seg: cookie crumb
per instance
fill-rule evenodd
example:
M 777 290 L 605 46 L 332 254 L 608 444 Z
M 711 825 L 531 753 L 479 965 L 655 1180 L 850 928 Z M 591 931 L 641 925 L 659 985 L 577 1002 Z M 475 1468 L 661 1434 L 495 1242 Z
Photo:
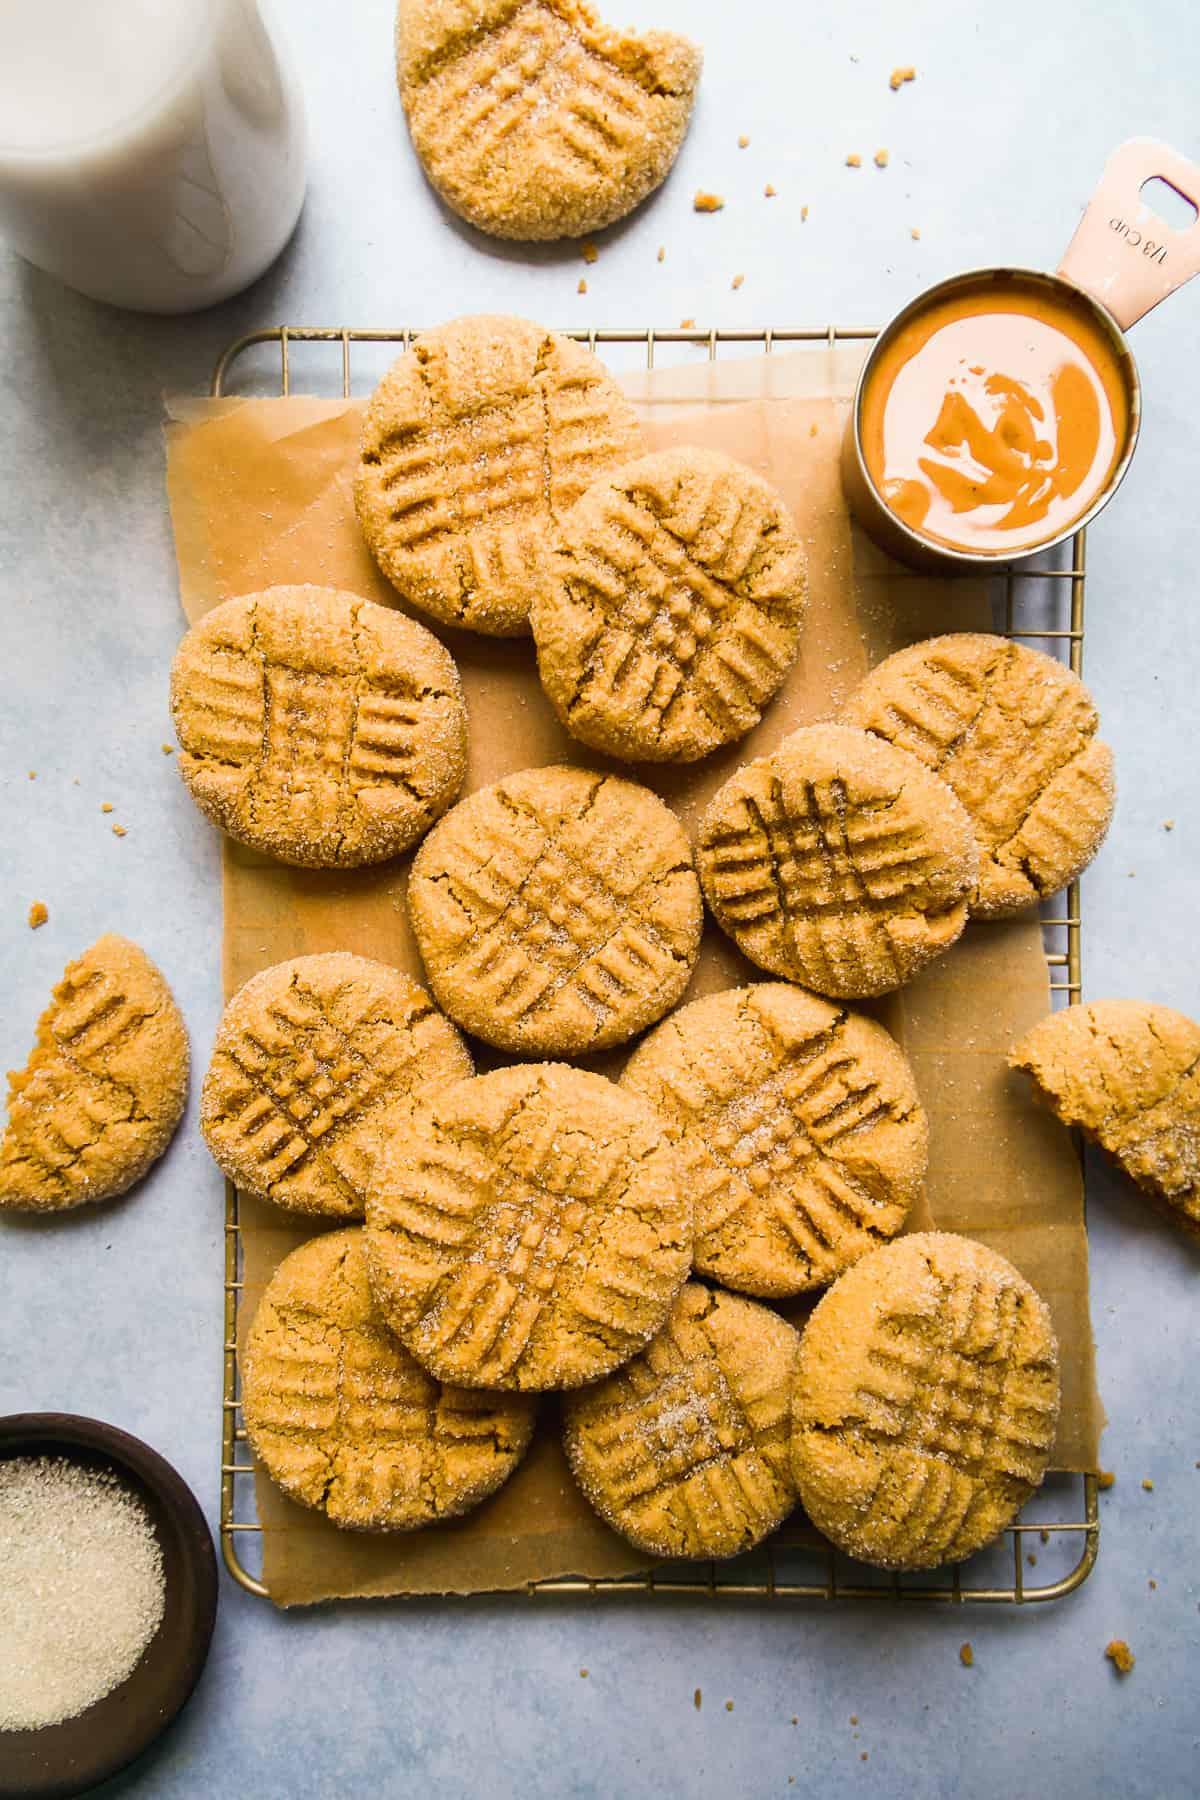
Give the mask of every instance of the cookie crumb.
M 848 153 L 845 159 L 845 166 L 852 168 L 860 168 L 862 165 L 862 158 L 860 154 L 856 153 Z
M 803 204 L 800 210 L 801 223 L 806 222 L 809 211 L 808 204 Z
M 810 425 L 810 429 L 809 433 L 810 437 L 815 437 L 819 435 L 819 427 L 815 422 Z
M 127 835 L 126 828 L 118 824 L 114 823 L 111 828 L 113 835 L 122 838 Z
M 794 1715 L 791 1718 L 790 1722 L 792 1726 L 797 1726 L 799 1721 L 798 1720 L 798 1716 Z
M 745 275 L 739 273 L 734 276 L 732 280 L 731 287 L 735 291 L 741 288 L 744 283 Z
M 1134 1668 L 1136 1659 L 1125 1640 L 1113 1639 L 1106 1646 L 1104 1654 L 1113 1664 L 1119 1675 L 1126 1675 Z
M 1048 1544 L 1050 1540 L 1050 1533 L 1044 1528 L 1038 1533 L 1043 1544 Z
M 664 244 L 658 247 L 656 260 L 660 263 L 665 262 L 666 250 Z
M 910 230 L 910 235 L 913 241 L 919 241 L 921 237 L 921 232 L 919 227 L 912 227 Z
M 874 162 L 876 167 L 880 169 L 887 168 L 889 161 L 889 151 L 885 148 L 879 148 L 874 155 Z
M 771 183 L 767 183 L 764 188 L 764 196 L 768 198 L 776 197 L 777 191 Z
M 897 91 L 906 83 L 916 80 L 916 71 L 914 65 L 895 67 L 889 78 L 889 85 L 892 91 Z
M 691 330 L 695 328 L 695 318 L 688 317 L 680 321 L 680 330 Z
M 28 779 L 32 781 L 37 779 L 37 771 L 32 769 L 28 771 Z
M 1157 1590 L 1158 1584 L 1154 1578 L 1148 1578 L 1148 1586 L 1151 1591 Z
M 1097 1476 L 1097 1483 L 1100 1490 L 1109 1490 L 1115 1483 L 1115 1472 L 1108 1470 L 1100 1470 Z
M 580 278 L 577 285 L 577 293 L 584 296 L 588 291 L 588 285 L 586 279 Z
M 696 1711 L 700 1711 L 702 1707 L 702 1690 L 699 1686 L 694 1690 L 693 1701 L 694 1707 Z
M 974 1666 L 974 1656 L 972 1644 L 968 1641 L 961 1644 L 959 1651 L 959 1658 L 962 1665 L 969 1668 Z
M 164 742 L 161 746 L 162 753 L 168 756 L 173 755 L 176 747 L 172 744 Z
M 702 213 L 712 213 L 723 209 L 725 203 L 722 196 L 699 189 L 694 196 L 693 205 L 695 211 Z
M 1037 1556 L 1035 1552 L 1030 1551 L 1027 1555 L 1027 1561 L 1030 1566 L 1037 1566 Z
M 857 1715 L 850 1715 L 849 1722 L 852 1726 L 857 1726 L 859 1722 L 859 1719 Z
M 29 909 L 28 922 L 30 928 L 37 929 L 48 921 L 49 913 L 45 903 L 39 900 L 32 903 Z
M 1152 1478 L 1147 1477 L 1142 1479 L 1141 1485 L 1144 1491 L 1150 1492 L 1154 1491 L 1154 1482 Z
M 740 134 L 737 141 L 739 149 L 744 149 L 749 146 L 750 140 L 749 136 L 745 134 Z
M 584 241 L 581 247 L 581 254 L 584 261 L 590 265 L 597 262 L 599 255 L 599 250 L 594 241 L 589 239 Z
M 1163 820 L 1163 829 L 1169 832 L 1173 830 L 1175 826 L 1175 820 L 1172 818 Z
M 114 810 L 113 803 L 101 803 L 101 807 L 100 809 L 103 814 L 111 814 Z
M 732 1713 L 734 1709 L 734 1702 L 728 1699 L 725 1703 L 725 1710 L 730 1713 Z
M 860 1754 L 860 1759 L 863 1763 L 869 1760 L 869 1753 L 863 1750 Z
M 585 1667 L 581 1667 L 579 1671 L 580 1678 L 586 1679 L 589 1673 L 588 1669 Z

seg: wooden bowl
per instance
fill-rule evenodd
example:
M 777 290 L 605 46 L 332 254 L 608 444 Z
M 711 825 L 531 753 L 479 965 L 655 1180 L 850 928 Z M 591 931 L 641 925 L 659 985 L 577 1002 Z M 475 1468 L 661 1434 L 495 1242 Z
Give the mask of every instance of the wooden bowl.
M 130 1764 L 165 1730 L 191 1695 L 208 1655 L 217 1606 L 217 1573 L 213 1545 L 206 1521 L 190 1488 L 163 1458 L 141 1441 L 101 1421 L 64 1414 L 44 1413 L 0 1417 L 0 1461 L 22 1456 L 55 1456 L 88 1468 L 110 1471 L 143 1502 L 157 1534 L 163 1561 L 165 1603 L 162 1621 L 133 1671 L 117 1688 L 75 1717 L 53 1726 L 21 1731 L 0 1731 L 0 1800 L 64 1800 L 96 1786 Z

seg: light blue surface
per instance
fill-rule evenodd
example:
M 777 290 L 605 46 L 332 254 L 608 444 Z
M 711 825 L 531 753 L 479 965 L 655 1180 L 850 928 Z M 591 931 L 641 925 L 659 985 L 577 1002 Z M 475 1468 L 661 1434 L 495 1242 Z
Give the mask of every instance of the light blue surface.
M 693 128 L 669 187 L 625 225 L 602 235 L 600 261 L 586 271 L 574 248 L 510 248 L 478 238 L 443 215 L 414 166 L 391 80 L 389 0 L 292 0 L 287 23 L 307 87 L 313 134 L 311 194 L 296 238 L 276 270 L 241 300 L 191 320 L 150 321 L 93 306 L 0 252 L 0 553 L 4 638 L 0 1053 L 20 1067 L 36 1015 L 65 960 L 108 927 L 134 934 L 170 975 L 202 1065 L 220 1008 L 218 847 L 158 746 L 169 736 L 165 672 L 181 628 L 162 482 L 160 392 L 204 390 L 218 348 L 240 331 L 270 323 L 427 323 L 466 309 L 520 310 L 558 325 L 879 323 L 920 287 L 968 265 L 1009 261 L 1054 266 L 1110 147 L 1145 132 L 1199 155 L 1200 38 L 1192 5 L 905 4 L 799 8 L 769 0 L 620 0 L 614 16 L 687 29 L 705 43 L 708 66 Z M 147 1764 L 108 1791 L 140 1796 L 591 1795 L 788 1793 L 876 1795 L 1188 1794 L 1197 1782 L 1197 1257 L 1096 1166 L 1089 1172 L 1094 1311 L 1115 1487 L 1104 1499 L 1100 1568 L 1079 1595 L 1057 1607 L 990 1611 L 484 1603 L 353 1606 L 283 1617 L 224 1582 L 214 1652 L 196 1701 Z M 1199 286 L 1139 325 L 1134 339 L 1147 394 L 1144 439 L 1122 495 L 1092 531 L 1086 671 L 1116 751 L 1121 792 L 1115 829 L 1085 882 L 1085 996 L 1144 995 L 1199 1014 L 1200 816 L 1197 805 Z M 222 1189 L 196 1133 L 195 1101 L 165 1162 L 130 1199 L 74 1218 L 0 1228 L 0 1411 L 58 1408 L 102 1415 L 152 1441 L 193 1483 L 216 1529 Z M 1138 1667 L 1120 1683 L 1101 1653 L 1114 1634 L 1130 1640 Z M 690 210 L 700 185 L 728 198 L 713 218 Z M 48 902 L 51 922 L 33 935 L 24 918 L 35 897 Z M 887 73 L 912 61 L 919 79 L 893 95 Z M 959 1666 L 958 1644 L 971 1639 L 976 1667 Z

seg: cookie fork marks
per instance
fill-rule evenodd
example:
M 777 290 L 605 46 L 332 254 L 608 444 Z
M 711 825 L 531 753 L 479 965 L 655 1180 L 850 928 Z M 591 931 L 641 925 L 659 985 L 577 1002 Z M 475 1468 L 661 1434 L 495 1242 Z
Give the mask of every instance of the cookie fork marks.
M 995 635 L 961 633 L 920 642 L 894 654 L 876 667 L 844 707 L 842 718 L 909 751 L 948 782 L 970 815 L 981 852 L 979 880 L 970 904 L 974 916 L 1004 917 L 1058 891 L 1082 871 L 1097 850 L 1111 821 L 1114 799 L 1111 751 L 1098 739 L 1099 719 L 1090 695 L 1078 678 L 1054 659 Z
M 977 853 L 968 817 L 948 788 L 910 756 L 854 728 L 824 725 L 795 732 L 772 755 L 747 765 L 718 791 L 701 825 L 698 861 L 706 896 L 718 922 L 753 960 L 772 972 L 838 997 L 876 995 L 897 987 L 960 935 L 966 920 L 966 899 L 976 877 Z
M 570 1387 L 596 1378 L 637 1351 L 661 1324 L 687 1272 L 691 1251 L 691 1210 L 661 1124 L 650 1109 L 599 1077 L 554 1064 L 515 1066 L 456 1085 L 397 1125 L 367 1206 L 368 1252 L 376 1299 L 393 1330 L 435 1375 L 480 1386 L 526 1389 Z
M 37 1040 L 25 1071 L 10 1074 L 9 1119 L 0 1147 L 0 1209 L 59 1210 L 121 1194 L 139 1179 L 165 1149 L 183 1112 L 190 1054 L 184 1024 L 162 975 L 139 947 L 118 935 L 105 935 L 68 967 L 38 1025 Z
M 287 862 L 310 867 L 349 867 L 383 860 L 404 851 L 444 811 L 462 784 L 466 763 L 466 717 L 457 670 L 449 654 L 424 627 L 396 612 L 334 589 L 285 586 L 228 601 L 209 612 L 184 638 L 172 667 L 171 696 L 181 775 L 200 808 L 232 837 Z
M 795 1500 L 788 1460 L 788 1407 L 799 1342 L 796 1331 L 764 1307 L 689 1282 L 682 1291 L 663 1330 L 643 1353 L 615 1374 L 565 1401 L 564 1445 L 576 1479 L 601 1516 L 647 1553 L 660 1556 L 723 1557 L 751 1549 L 779 1524 Z
M 643 441 L 632 410 L 602 364 L 587 349 L 522 318 L 486 315 L 455 320 L 427 332 L 389 369 L 366 408 L 354 502 L 365 537 L 384 574 L 408 600 L 441 621 L 499 637 L 526 633 L 529 610 L 560 516 L 596 477 L 638 453 Z
M 926 1170 L 927 1126 L 905 1058 L 881 1026 L 794 987 L 767 983 L 705 997 L 677 1011 L 642 1043 L 628 1063 L 621 1083 L 656 1106 L 677 1138 L 697 1208 L 696 1269 L 728 1286 L 766 1297 L 782 1297 L 826 1284 L 859 1257 L 900 1230 Z
M 699 890 L 686 837 L 673 815 L 649 790 L 615 777 L 603 777 L 566 767 L 524 771 L 468 797 L 432 832 L 414 861 L 409 887 L 410 919 L 439 1004 L 461 1025 L 497 1047 L 519 1054 L 573 1055 L 619 1043 L 662 1015 L 684 991 L 698 953 L 701 918 Z
M 504 237 L 532 240 L 587 236 L 627 214 L 665 178 L 686 132 L 700 71 L 700 53 L 686 38 L 656 31 L 639 37 L 605 28 L 582 0 L 476 0 L 467 8 L 440 0 L 401 0 L 397 18 L 397 68 L 400 91 L 415 149 L 432 183 L 450 206 L 479 229 Z
M 716 452 L 693 448 L 652 453 L 595 482 L 563 521 L 563 543 L 530 611 L 542 683 L 564 724 L 581 740 L 625 759 L 692 761 L 751 729 L 793 661 L 806 599 L 806 563 L 795 528 L 781 498 L 753 471 Z
M 499 1487 L 518 1463 L 531 1437 L 534 1413 L 529 1401 L 442 1386 L 419 1367 L 388 1332 L 370 1300 L 361 1230 L 344 1230 L 314 1238 L 284 1259 L 268 1286 L 248 1333 L 243 1370 L 243 1409 L 248 1437 L 272 1477 L 295 1501 L 322 1510 L 340 1527 L 367 1530 L 411 1530 L 466 1511 Z
M 426 993 L 399 970 L 345 952 L 297 958 L 259 973 L 232 997 L 222 1018 L 201 1099 L 201 1129 L 218 1166 L 244 1191 L 293 1210 L 341 1218 L 362 1217 L 369 1169 L 389 1106 L 472 1074 L 472 1060 L 456 1031 L 432 1006 Z
M 888 1568 L 926 1568 L 967 1557 L 999 1533 L 1040 1483 L 1053 1448 L 1059 1405 L 1057 1349 L 1048 1311 L 1034 1291 L 1002 1257 L 972 1241 L 940 1232 L 906 1236 L 864 1258 L 835 1284 L 813 1314 L 804 1337 L 793 1404 L 792 1464 L 801 1499 L 814 1523 L 845 1551 Z
M 1080 1129 L 1111 1155 L 1152 1205 L 1189 1234 L 1200 1237 L 1200 1025 L 1174 1009 L 1138 1001 L 1102 1000 L 1056 1012 L 1040 1022 L 1010 1053 L 1009 1064 L 1028 1073 L 1059 1119 Z

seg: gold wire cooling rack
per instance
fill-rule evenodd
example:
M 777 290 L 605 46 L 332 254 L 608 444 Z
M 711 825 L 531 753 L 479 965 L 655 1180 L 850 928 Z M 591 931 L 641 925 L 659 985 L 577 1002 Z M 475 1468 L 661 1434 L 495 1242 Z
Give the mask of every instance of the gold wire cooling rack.
M 762 1549 L 729 1563 L 670 1563 L 636 1576 L 602 1580 L 566 1577 L 530 1583 L 524 1591 L 537 1596 L 701 1597 L 711 1600 L 851 1600 L 1024 1604 L 1057 1600 L 1077 1589 L 1092 1572 L 1099 1550 L 1098 1488 L 1095 1474 L 1052 1477 L 998 1544 L 962 1565 L 914 1578 L 870 1569 L 843 1556 L 808 1526 L 784 1526 Z M 352 397 L 352 347 L 389 346 L 407 350 L 418 333 L 414 327 L 389 330 L 280 326 L 251 333 L 230 344 L 217 361 L 211 384 L 212 396 L 291 394 L 296 347 L 323 346 L 324 365 L 306 364 L 304 389 Z M 224 1354 L 220 1526 L 222 1554 L 231 1576 L 250 1593 L 269 1598 L 267 1585 L 247 1564 L 243 1553 L 255 1545 L 261 1567 L 261 1531 L 254 1500 L 254 1471 L 241 1422 L 237 1348 L 242 1272 L 238 1194 L 227 1184 L 225 1229 Z M 1066 659 L 1076 676 L 1082 669 L 1087 532 L 1081 530 L 1049 566 L 1007 571 L 999 577 L 997 628 L 1012 638 L 1039 642 Z M 702 352 L 712 361 L 728 351 L 772 353 L 779 346 L 837 347 L 873 340 L 874 329 L 828 327 L 823 329 L 735 330 L 572 329 L 564 335 L 626 355 L 641 349 L 648 368 L 664 348 L 673 358 Z M 1081 995 L 1081 920 L 1079 883 L 1074 881 L 1043 923 L 1052 992 L 1058 1003 L 1076 1004 Z M 1032 1578 L 1039 1554 L 1047 1572 Z

